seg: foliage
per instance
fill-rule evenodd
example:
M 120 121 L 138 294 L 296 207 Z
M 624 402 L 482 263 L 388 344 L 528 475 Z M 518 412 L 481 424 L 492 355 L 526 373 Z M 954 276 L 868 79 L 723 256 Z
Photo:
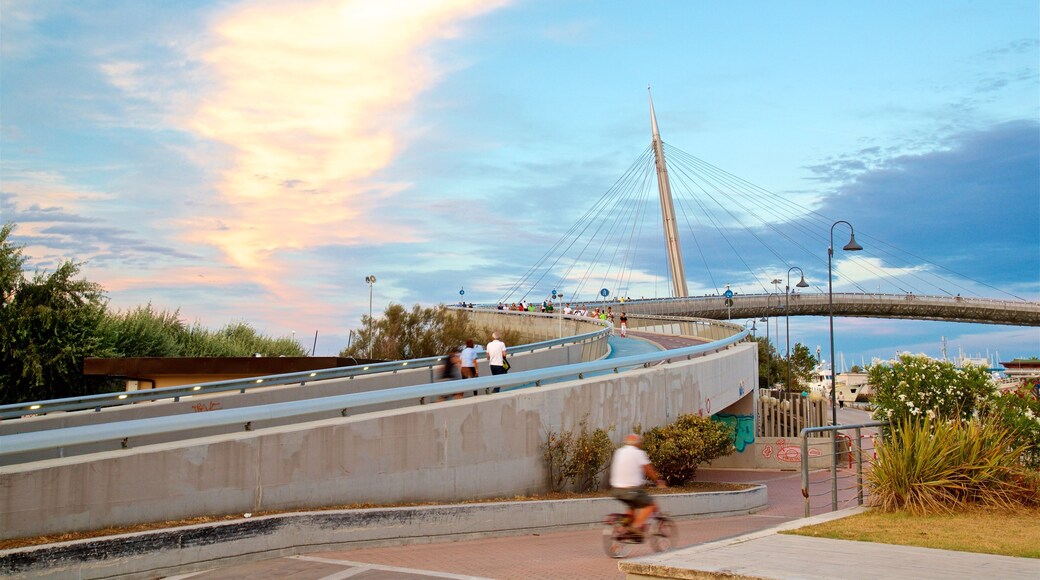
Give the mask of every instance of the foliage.
M 1021 460 L 1024 466 L 1035 471 L 1040 469 L 1040 400 L 1031 384 L 1026 384 L 1015 391 L 994 396 L 985 403 L 985 412 L 1011 431 L 1013 446 L 1024 448 Z
M 948 420 L 918 419 L 910 414 L 899 419 L 889 437 L 877 444 L 877 460 L 867 476 L 875 505 L 886 511 L 903 510 L 916 514 L 947 513 L 970 506 L 985 506 L 1009 509 L 1019 505 L 1036 505 L 1040 497 L 1036 477 L 1021 466 L 1020 461 L 1024 448 L 1013 444 L 1013 436 L 1010 430 L 997 422 L 978 418 Z
M 676 421 L 663 427 L 656 427 L 644 434 L 644 448 L 653 464 L 668 485 L 680 485 L 694 478 L 697 467 L 701 464 L 732 453 L 734 449 L 732 427 L 720 422 L 713 421 L 708 417 L 687 414 L 680 415 Z
M 464 310 L 450 309 L 443 305 L 424 307 L 416 303 L 409 312 L 402 305 L 390 303 L 379 319 L 362 316 L 361 326 L 356 339 L 338 356 L 384 360 L 397 360 L 438 356 L 462 345 L 469 338 L 479 343 L 491 341 L 492 330 L 475 327 Z M 502 341 L 509 345 L 522 343 L 522 337 L 514 331 L 500 332 Z
M 967 419 L 973 416 L 981 404 L 994 394 L 995 387 L 984 366 L 967 365 L 964 369 L 958 369 L 950 362 L 934 360 L 924 355 L 913 355 L 904 353 L 896 360 L 885 363 L 874 361 L 869 370 L 869 381 L 873 388 L 874 418 L 880 420 L 889 420 L 895 425 L 901 424 L 905 418 L 958 418 Z
M 776 381 L 781 380 L 781 375 L 783 361 L 781 357 L 770 340 L 759 336 L 755 341 L 758 346 L 759 374 L 759 388 L 766 388 L 771 387 Z
M 785 385 L 785 390 L 789 392 L 801 392 L 812 378 L 813 371 L 820 362 L 812 354 L 809 347 L 797 342 L 792 348 L 790 365 L 791 373 L 791 386 Z M 786 359 L 782 358 L 777 361 L 778 370 L 777 382 L 786 382 L 788 364 Z
M 569 431 L 556 432 L 551 430 L 546 430 L 546 441 L 542 446 L 544 458 L 547 464 L 550 490 L 554 492 L 562 491 L 566 481 L 578 492 L 594 491 L 600 487 L 601 475 L 609 466 L 614 448 L 608 433 L 613 430 L 613 426 L 606 429 L 598 428 L 590 432 L 588 428 L 586 416 L 579 424 L 580 430 L 576 433 Z
M 117 387 L 102 377 L 86 377 L 82 374 L 83 360 L 88 357 L 219 356 L 248 356 L 258 352 L 266 356 L 306 356 L 302 347 L 290 338 L 268 338 L 242 322 L 230 324 L 215 333 L 196 324 L 189 328 L 179 320 L 178 312 L 158 312 L 150 305 L 121 312 L 109 312 L 102 286 L 78 278 L 80 264 L 65 261 L 52 274 L 38 271 L 28 280 L 23 270 L 25 261 L 21 248 L 9 241 L 15 225 L 6 223 L 0 230 L 0 404 L 94 394 Z
M 19 248 L 10 243 L 9 238 L 14 226 L 8 223 L 0 231 L 0 278 L 3 300 L 0 304 L 0 403 L 12 403 L 43 399 L 91 394 L 102 388 L 103 380 L 84 378 L 81 373 L 83 358 L 90 356 L 104 356 L 108 353 L 101 327 L 105 314 L 104 292 L 99 285 L 83 280 L 76 280 L 80 265 L 66 261 L 50 274 L 38 270 L 30 279 L 26 279 L 20 269 L 24 261 Z

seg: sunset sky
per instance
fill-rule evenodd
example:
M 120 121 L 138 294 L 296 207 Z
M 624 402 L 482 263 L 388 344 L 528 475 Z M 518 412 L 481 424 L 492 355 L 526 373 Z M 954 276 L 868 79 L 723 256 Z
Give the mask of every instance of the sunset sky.
M 1035 0 L 991 2 L 631 2 L 467 0 L 293 1 L 0 0 L 0 221 L 13 222 L 31 268 L 52 269 L 65 258 L 83 262 L 83 275 L 105 287 L 113 309 L 150 304 L 214 328 L 242 319 L 270 336 L 295 334 L 308 349 L 317 330 L 317 355 L 336 354 L 368 309 L 367 274 L 378 276 L 372 293 L 377 312 L 390 303 L 454 303 L 463 287 L 470 302 L 494 302 L 612 186 L 650 142 L 646 87 L 650 83 L 664 141 L 781 196 L 810 200 L 816 211 L 854 221 L 860 231 L 1019 297 L 1040 300 L 1040 6 Z M 1040 356 L 1040 328 L 860 319 L 839 321 L 839 346 L 849 365 L 903 350 L 938 355 L 942 335 L 953 353 Z M 826 319 L 792 319 L 792 341 L 826 345 Z M 687 278 L 701 276 L 687 257 Z M 827 268 L 806 272 L 818 282 Z

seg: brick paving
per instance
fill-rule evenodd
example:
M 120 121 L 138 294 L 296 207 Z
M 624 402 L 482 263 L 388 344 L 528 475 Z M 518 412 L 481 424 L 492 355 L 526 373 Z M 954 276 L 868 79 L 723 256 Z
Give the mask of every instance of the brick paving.
M 232 566 L 184 577 L 193 579 L 263 580 L 277 578 L 308 580 L 350 578 L 404 579 L 409 578 L 492 578 L 506 580 L 567 578 L 575 580 L 613 578 L 623 578 L 616 561 L 604 554 L 601 541 L 601 530 L 597 528 L 451 542 L 328 551 Z M 771 505 L 765 510 L 752 515 L 680 520 L 678 548 L 736 536 L 768 528 L 800 517 L 803 509 L 798 472 L 768 472 L 701 469 L 697 480 L 767 484 Z M 630 558 L 652 554 L 648 545 L 638 545 L 629 553 Z

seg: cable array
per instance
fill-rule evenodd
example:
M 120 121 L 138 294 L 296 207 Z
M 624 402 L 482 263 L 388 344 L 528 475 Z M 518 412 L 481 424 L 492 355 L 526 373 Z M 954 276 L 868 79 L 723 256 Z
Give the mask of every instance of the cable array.
M 770 283 L 794 266 L 801 267 L 812 287 L 821 292 L 827 292 L 826 271 L 830 228 L 836 220 L 788 197 L 771 192 L 677 148 L 664 144 L 683 256 L 696 256 L 697 269 L 686 269 L 691 295 L 718 295 L 731 286 L 738 293 L 770 293 Z M 499 298 L 502 303 L 551 299 L 551 291 L 559 288 L 566 302 L 601 302 L 600 288 L 607 289 L 612 297 L 644 298 L 667 297 L 671 287 L 657 188 L 655 159 L 652 147 L 648 145 L 615 183 Z M 836 233 L 834 260 L 841 260 L 843 270 L 857 272 L 855 279 L 839 279 L 835 273 L 835 284 L 863 292 L 981 296 L 976 289 L 986 288 L 1018 301 L 1025 299 L 957 272 L 872 236 L 858 223 L 855 234 L 863 241 L 864 252 L 840 253 L 840 244 L 847 232 Z

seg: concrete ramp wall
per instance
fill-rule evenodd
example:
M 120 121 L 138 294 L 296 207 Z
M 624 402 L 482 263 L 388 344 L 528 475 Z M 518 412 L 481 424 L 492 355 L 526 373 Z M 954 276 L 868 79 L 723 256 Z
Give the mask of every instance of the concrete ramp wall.
M 757 382 L 757 347 L 752 343 L 740 343 L 719 353 L 629 372 L 463 400 L 197 439 L 0 468 L 0 539 L 212 515 L 369 503 L 385 503 L 501 497 L 545 490 L 546 475 L 541 447 L 546 429 L 574 429 L 585 416 L 590 427 L 614 427 L 612 437 L 618 442 L 636 423 L 648 428 L 670 422 L 682 413 L 703 413 L 728 407 L 744 396 L 752 396 Z

